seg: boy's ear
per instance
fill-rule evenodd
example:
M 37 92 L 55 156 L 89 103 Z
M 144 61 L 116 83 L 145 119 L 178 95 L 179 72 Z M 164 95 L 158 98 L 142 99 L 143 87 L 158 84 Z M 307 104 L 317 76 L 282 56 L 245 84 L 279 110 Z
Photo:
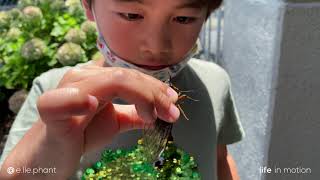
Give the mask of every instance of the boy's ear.
M 82 0 L 82 4 L 86 14 L 88 20 L 93 21 L 95 21 L 94 18 L 92 11 L 90 7 L 91 7 L 88 2 L 88 0 Z

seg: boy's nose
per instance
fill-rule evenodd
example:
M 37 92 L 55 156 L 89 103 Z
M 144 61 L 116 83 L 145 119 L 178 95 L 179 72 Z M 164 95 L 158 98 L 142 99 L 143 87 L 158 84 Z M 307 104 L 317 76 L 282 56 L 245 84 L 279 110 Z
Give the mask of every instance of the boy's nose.
M 150 27 L 146 29 L 143 35 L 143 45 L 141 46 L 141 50 L 145 57 L 146 56 L 153 56 L 148 58 L 159 59 L 168 58 L 170 55 L 172 47 L 172 43 L 170 34 L 168 29 L 165 29 L 164 26 L 158 26 L 160 25 L 156 26 Z

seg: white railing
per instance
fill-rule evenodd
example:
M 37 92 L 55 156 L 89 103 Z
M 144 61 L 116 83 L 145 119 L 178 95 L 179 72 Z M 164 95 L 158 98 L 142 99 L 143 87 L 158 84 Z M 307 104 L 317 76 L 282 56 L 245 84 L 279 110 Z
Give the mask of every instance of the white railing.
M 213 13 L 211 15 L 207 21 L 204 25 L 200 33 L 199 39 L 200 39 L 202 50 L 196 57 L 202 59 L 219 63 L 219 59 L 223 58 L 222 57 L 222 53 L 223 23 L 224 14 L 223 5 L 222 7 L 218 9 Z

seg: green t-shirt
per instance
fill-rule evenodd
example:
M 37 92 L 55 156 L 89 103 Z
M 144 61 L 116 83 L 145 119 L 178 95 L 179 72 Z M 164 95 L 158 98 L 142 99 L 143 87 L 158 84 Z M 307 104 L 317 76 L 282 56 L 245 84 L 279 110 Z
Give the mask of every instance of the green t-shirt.
M 197 163 L 202 179 L 217 179 L 217 161 L 216 152 L 217 144 L 231 144 L 241 140 L 244 136 L 244 132 L 241 124 L 239 118 L 231 91 L 230 79 L 226 71 L 215 63 L 199 60 L 193 58 L 189 61 L 187 66 L 176 77 L 172 79 L 173 83 L 181 90 L 193 90 L 187 95 L 200 101 L 190 101 L 186 100 L 182 107 L 187 116 L 190 120 L 186 120 L 182 115 L 173 128 L 173 136 L 176 144 L 194 157 Z M 38 112 L 36 106 L 37 98 L 46 91 L 52 89 L 56 88 L 59 82 L 67 71 L 73 67 L 66 66 L 62 68 L 53 69 L 45 73 L 34 79 L 32 87 L 11 128 L 0 163 L 2 164 L 7 155 L 13 148 L 32 125 L 38 118 Z M 141 130 L 134 130 L 129 132 L 123 133 L 114 138 L 112 143 L 105 148 L 132 147 L 142 135 Z M 99 151 L 90 153 L 82 156 L 79 166 L 79 170 L 69 179 L 80 179 L 82 172 L 85 168 L 90 166 L 95 162 L 100 159 L 100 154 L 104 149 Z M 88 63 L 75 65 L 80 66 Z

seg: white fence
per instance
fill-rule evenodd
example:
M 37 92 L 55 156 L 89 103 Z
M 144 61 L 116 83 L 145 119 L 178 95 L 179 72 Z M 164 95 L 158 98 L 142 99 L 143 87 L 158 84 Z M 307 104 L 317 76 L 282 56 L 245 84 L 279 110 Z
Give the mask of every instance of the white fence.
M 223 5 L 222 7 L 218 9 L 213 13 L 212 13 L 210 17 L 204 25 L 201 31 L 199 39 L 200 39 L 202 50 L 196 57 L 199 58 L 214 62 L 219 63 L 219 60 L 223 57 L 222 54 L 222 44 L 223 36 L 224 12 Z

